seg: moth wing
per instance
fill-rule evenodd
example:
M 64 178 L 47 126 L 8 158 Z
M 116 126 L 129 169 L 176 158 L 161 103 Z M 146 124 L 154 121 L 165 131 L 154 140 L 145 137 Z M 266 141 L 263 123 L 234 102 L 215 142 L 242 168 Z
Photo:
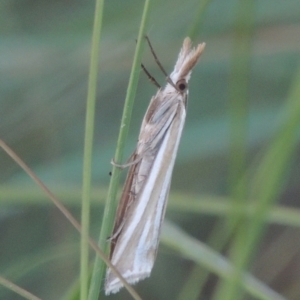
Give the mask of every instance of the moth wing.
M 170 109 L 170 105 L 166 109 L 166 103 L 161 100 L 161 91 L 159 90 L 156 95 L 152 97 L 143 121 L 140 132 L 139 141 L 136 149 L 130 158 L 130 161 L 138 160 L 144 156 L 155 142 L 154 139 L 161 138 L 161 128 L 165 128 L 165 122 L 171 122 L 174 112 Z M 128 215 L 127 212 L 129 208 L 134 201 L 137 193 L 131 189 L 136 182 L 136 174 L 138 174 L 140 166 L 144 169 L 149 169 L 149 167 L 152 162 L 148 162 L 148 164 L 142 163 L 142 159 L 131 166 L 128 172 L 123 189 L 119 204 L 117 209 L 113 231 L 111 238 L 110 237 L 111 243 L 110 256 L 112 255 L 119 236 L 119 233 L 123 226 Z M 165 116 L 158 115 L 157 111 L 163 112 Z M 150 170 L 145 170 L 146 175 Z M 165 110 L 169 110 L 167 114 Z M 144 161 L 147 161 L 147 157 Z
M 183 101 L 178 100 L 173 104 L 174 113 L 170 113 L 169 118 L 169 122 L 165 123 L 167 127 L 164 133 L 164 136 L 152 164 L 151 170 L 145 180 L 140 192 L 137 196 L 134 204 L 129 209 L 122 229 L 118 238 L 118 242 L 115 246 L 111 261 L 127 281 L 132 284 L 144 278 L 149 276 L 155 260 L 159 239 L 162 221 L 164 217 L 174 163 L 184 123 L 186 113 Z M 116 292 L 123 286 L 119 279 L 108 268 L 105 289 L 107 294 Z M 139 166 L 140 169 L 144 160 L 142 159 Z
M 119 233 L 122 229 L 123 224 L 124 226 L 126 215 L 127 217 L 127 212 L 134 200 L 134 196 L 131 192 L 131 187 L 134 180 L 135 174 L 140 162 L 138 162 L 130 167 L 125 183 L 117 210 L 115 220 L 113 231 L 111 238 L 110 259 L 114 250 L 114 248 L 118 238 Z M 136 153 L 134 153 L 131 157 L 134 161 L 137 157 Z
M 174 97 L 169 97 L 165 99 L 161 97 L 161 91 L 159 90 L 157 94 L 152 98 L 144 118 L 141 128 L 138 145 L 136 149 L 130 158 L 130 161 L 140 160 L 130 167 L 125 183 L 117 210 L 115 220 L 113 231 L 111 238 L 111 246 L 110 257 L 114 250 L 114 247 L 117 242 L 119 234 L 128 216 L 127 212 L 129 208 L 134 201 L 138 193 L 140 188 L 144 184 L 137 178 L 137 174 L 143 173 L 146 175 L 150 172 L 150 168 L 152 164 L 153 157 L 157 154 L 153 152 L 153 145 L 157 145 L 159 139 L 160 140 L 171 123 L 176 112 L 177 102 L 174 102 Z M 135 190 L 131 190 L 133 185 L 138 186 Z

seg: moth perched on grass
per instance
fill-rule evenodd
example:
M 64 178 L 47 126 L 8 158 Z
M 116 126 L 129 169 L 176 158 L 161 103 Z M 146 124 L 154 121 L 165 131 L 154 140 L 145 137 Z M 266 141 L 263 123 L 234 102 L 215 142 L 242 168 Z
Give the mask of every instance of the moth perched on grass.
M 187 37 L 184 41 L 173 71 L 167 78 L 167 86 L 163 89 L 159 88 L 158 92 L 152 99 L 143 120 L 136 149 L 130 159 L 123 167 L 130 166 L 118 209 L 111 239 L 111 249 L 110 260 L 130 285 L 150 276 L 157 252 L 162 222 L 164 218 L 174 164 L 178 147 L 185 121 L 188 96 L 188 82 L 193 68 L 196 64 L 205 47 L 204 42 L 193 49 L 191 45 L 191 40 Z M 109 268 L 106 275 L 105 294 L 116 293 L 123 285 L 119 279 Z M 155 55 L 150 43 L 149 44 L 152 52 L 161 69 L 162 68 Z

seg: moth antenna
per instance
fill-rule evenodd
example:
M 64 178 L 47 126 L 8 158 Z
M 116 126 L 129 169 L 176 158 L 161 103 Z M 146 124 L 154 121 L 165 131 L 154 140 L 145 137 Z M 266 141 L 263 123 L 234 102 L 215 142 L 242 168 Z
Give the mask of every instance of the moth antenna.
M 163 67 L 158 58 L 154 50 L 150 41 L 149 37 L 146 34 L 145 38 L 149 46 L 151 52 L 155 60 L 155 61 L 160 69 L 166 77 L 166 81 L 170 84 L 177 90 L 176 86 L 175 85 L 171 79 L 168 74 Z
M 149 46 L 151 52 L 155 60 L 155 61 L 165 76 L 168 77 L 168 74 L 167 73 L 160 62 L 153 48 L 149 38 L 148 36 L 145 36 L 145 38 Z
M 147 76 L 151 83 L 155 85 L 156 87 L 160 89 L 161 87 L 154 77 L 153 77 L 143 64 L 141 64 L 141 67 Z M 137 39 L 135 39 L 135 40 L 137 44 Z

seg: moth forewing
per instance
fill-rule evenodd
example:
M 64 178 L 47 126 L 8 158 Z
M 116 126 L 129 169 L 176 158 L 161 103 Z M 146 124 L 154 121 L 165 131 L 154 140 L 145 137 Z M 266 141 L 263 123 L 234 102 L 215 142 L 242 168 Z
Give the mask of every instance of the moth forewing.
M 118 269 L 124 277 L 130 283 L 134 283 L 150 275 L 156 255 L 161 225 L 164 215 L 170 184 L 172 171 L 179 142 L 180 136 L 177 131 L 181 132 L 184 124 L 181 120 L 185 118 L 185 110 L 183 104 L 178 107 L 180 118 L 171 117 L 175 119 L 166 132 L 165 136 L 153 161 L 152 167 L 148 177 L 141 191 L 138 195 L 135 203 L 129 208 L 127 218 L 115 246 L 112 258 L 112 262 Z M 109 270 L 107 274 L 107 278 L 106 291 L 107 293 L 116 291 L 123 286 L 119 279 Z M 143 160 L 139 163 L 144 164 Z
M 205 44 L 200 44 L 196 49 L 191 49 L 191 40 L 187 37 L 184 42 L 174 69 L 168 79 L 172 81 L 163 90 L 159 89 L 156 95 L 152 98 L 141 127 L 138 144 L 133 156 L 134 164 L 130 168 L 120 202 L 111 241 L 111 261 L 127 281 L 132 284 L 150 275 L 155 259 L 157 251 L 162 222 L 164 217 L 174 164 L 183 127 L 185 122 L 187 97 L 188 93 L 187 84 L 192 69 L 197 62 L 204 49 Z M 123 285 L 116 275 L 109 268 L 106 275 L 105 294 L 116 293 Z

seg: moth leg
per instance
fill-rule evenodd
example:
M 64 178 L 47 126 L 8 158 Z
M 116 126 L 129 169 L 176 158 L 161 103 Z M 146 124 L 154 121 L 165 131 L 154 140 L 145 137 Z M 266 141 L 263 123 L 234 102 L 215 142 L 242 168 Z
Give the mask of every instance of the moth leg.
M 122 222 L 114 233 L 105 240 L 108 242 L 110 242 L 117 237 L 120 233 L 125 223 L 125 219 L 124 218 Z
M 136 164 L 139 163 L 142 158 L 142 156 L 138 157 L 138 158 L 131 161 L 129 161 L 124 164 L 117 164 L 114 160 L 114 159 L 111 160 L 111 164 L 116 167 L 123 169 Z
M 166 77 L 166 81 L 170 84 L 177 90 L 177 88 L 165 70 L 159 60 L 153 48 L 148 36 L 146 34 L 145 38 L 147 41 L 151 52 L 158 66 Z

